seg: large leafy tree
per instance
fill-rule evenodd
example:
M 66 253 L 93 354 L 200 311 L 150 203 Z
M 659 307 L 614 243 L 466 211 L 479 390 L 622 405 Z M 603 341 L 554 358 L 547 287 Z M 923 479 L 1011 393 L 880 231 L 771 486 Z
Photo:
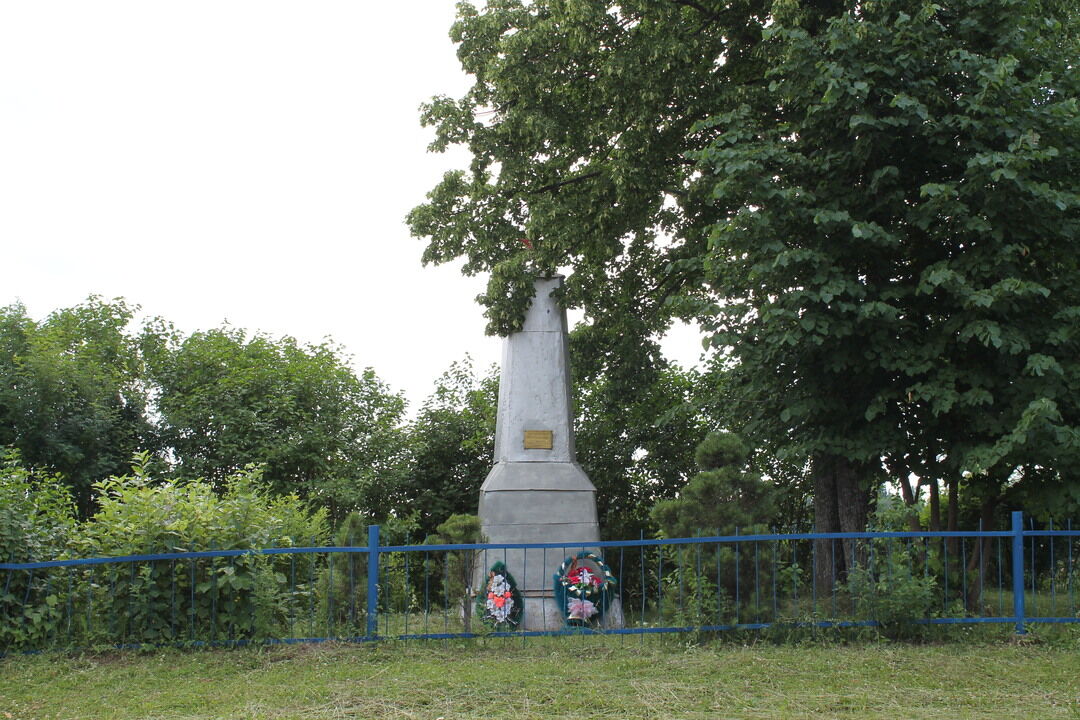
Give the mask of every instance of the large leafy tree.
M 414 514 L 421 532 L 425 535 L 435 532 L 437 526 L 452 516 L 475 514 L 482 482 L 491 468 L 493 460 L 498 379 L 494 368 L 477 377 L 469 357 L 452 365 L 436 382 L 435 389 L 419 410 L 415 419 L 408 427 L 408 447 L 396 486 L 388 491 L 388 501 L 377 516 L 381 518 L 392 512 L 400 516 Z
M 1077 17 L 1070 4 L 1048 0 L 958 0 L 936 3 L 893 0 L 594 2 L 579 0 L 499 0 L 480 11 L 464 4 L 452 33 L 474 85 L 463 99 L 437 98 L 424 109 L 424 121 L 436 127 L 435 151 L 462 142 L 473 152 L 470 170 L 448 174 L 409 218 L 414 234 L 430 239 L 424 260 L 437 263 L 464 256 L 466 272 L 491 271 L 489 290 L 482 298 L 495 333 L 514 330 L 528 297 L 530 275 L 570 266 L 566 303 L 584 308 L 591 357 L 630 381 L 657 366 L 655 339 L 674 315 L 698 320 L 723 356 L 728 423 L 787 466 L 807 468 L 813 478 L 818 524 L 822 530 L 860 530 L 883 456 L 902 479 L 911 471 L 934 479 L 970 473 L 969 488 L 994 498 L 1016 476 L 1059 483 L 1076 451 L 1077 266 L 1071 244 L 1077 237 Z
M 41 321 L 32 320 L 20 303 L 0 309 L 0 445 L 16 446 L 26 464 L 59 472 L 71 488 L 80 514 L 85 517 L 92 509 L 92 483 L 125 471 L 135 450 L 156 447 L 153 430 L 147 419 L 147 401 L 143 379 L 143 368 L 136 342 L 126 330 L 134 312 L 122 300 L 106 301 L 93 296 L 81 305 L 56 311 Z
M 376 500 L 386 475 L 392 472 L 405 443 L 400 427 L 405 404 L 402 397 L 391 392 L 370 368 L 356 375 L 335 345 L 305 346 L 288 337 L 277 339 L 226 327 L 183 337 L 164 324 L 154 324 L 144 332 L 143 347 L 160 417 L 162 439 L 171 450 L 178 475 L 187 478 L 203 478 L 219 483 L 251 462 L 265 465 L 262 481 L 275 494 L 297 494 L 327 508 L 336 523 L 353 509 L 365 509 Z
M 674 496 L 695 471 L 694 448 L 706 435 L 707 419 L 696 404 L 697 374 L 665 365 L 656 372 L 652 383 L 625 392 L 618 379 L 605 374 L 594 377 L 578 377 L 576 384 L 576 449 L 579 462 L 597 489 L 597 507 L 600 524 L 607 539 L 632 539 L 645 532 L 651 535 L 654 529 L 649 513 L 657 501 Z
M 723 290 L 712 321 L 713 343 L 733 347 L 735 395 L 758 404 L 742 411 L 750 429 L 772 436 L 788 435 L 782 450 L 812 457 L 819 520 L 838 512 L 842 529 L 854 489 L 847 479 L 876 467 L 881 456 L 906 486 L 908 473 L 949 480 L 952 500 L 962 472 L 989 509 L 1017 473 L 1067 475 L 1076 452 L 1078 267 L 1070 244 L 1077 239 L 1077 170 L 1080 129 L 1077 99 L 1075 14 L 1056 3 L 968 1 L 939 4 L 883 1 L 860 3 L 819 26 L 796 5 L 780 6 L 763 52 L 769 57 L 768 86 L 703 125 L 719 132 L 696 157 L 719 178 L 714 193 L 733 210 L 714 229 L 712 251 L 705 260 L 709 285 Z

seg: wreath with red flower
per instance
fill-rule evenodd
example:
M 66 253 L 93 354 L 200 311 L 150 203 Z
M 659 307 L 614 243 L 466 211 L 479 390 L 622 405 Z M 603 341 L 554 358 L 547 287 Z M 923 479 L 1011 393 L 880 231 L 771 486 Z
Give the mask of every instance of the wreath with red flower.
M 554 577 L 556 604 L 564 610 L 564 621 L 569 625 L 579 626 L 592 624 L 599 621 L 606 611 L 614 594 L 617 580 L 601 557 L 593 552 L 584 551 L 565 559 Z

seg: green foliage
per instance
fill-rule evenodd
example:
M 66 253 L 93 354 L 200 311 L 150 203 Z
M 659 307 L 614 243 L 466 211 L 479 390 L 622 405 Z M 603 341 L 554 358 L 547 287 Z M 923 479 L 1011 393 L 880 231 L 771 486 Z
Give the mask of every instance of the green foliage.
M 442 577 L 443 592 L 446 599 L 451 602 L 456 600 L 459 605 L 464 624 L 464 632 L 470 632 L 473 610 L 474 584 L 477 577 L 481 552 L 476 550 L 456 550 L 443 553 L 440 558 L 430 561 L 428 571 L 436 577 Z M 435 533 L 426 540 L 427 544 L 482 544 L 488 539 L 482 534 L 480 518 L 474 515 L 455 514 L 439 525 Z
M 329 343 L 303 347 L 291 338 L 274 339 L 229 328 L 183 336 L 160 318 L 146 325 L 137 337 L 127 330 L 135 310 L 119 299 L 107 302 L 93 296 L 80 306 L 56 311 L 38 323 L 19 304 L 0 309 L 0 445 L 16 446 L 30 465 L 58 470 L 73 491 L 81 518 L 93 513 L 93 483 L 124 472 L 135 451 L 150 451 L 174 465 L 172 476 L 189 479 L 204 478 L 217 486 L 251 462 L 265 465 L 261 481 L 274 494 L 296 493 L 326 507 L 333 521 L 340 521 L 350 510 L 388 507 L 388 488 L 395 488 L 406 438 L 401 428 L 405 402 L 367 369 L 357 377 L 339 348 Z
M 434 532 L 436 525 L 453 515 L 475 512 L 480 487 L 493 462 L 498 376 L 493 367 L 479 378 L 474 373 L 469 357 L 452 365 L 437 381 L 435 390 L 420 409 L 415 420 L 408 427 L 408 446 L 400 483 L 392 492 L 392 500 L 383 512 L 393 511 L 401 515 L 416 513 L 421 535 Z
M 765 84 L 739 105 L 700 123 L 699 129 L 713 138 L 707 148 L 693 154 L 716 178 L 715 197 L 729 215 L 715 226 L 705 276 L 721 292 L 708 325 L 714 345 L 731 348 L 736 365 L 730 389 L 750 435 L 785 436 L 781 449 L 804 456 L 819 453 L 870 463 L 885 454 L 896 472 L 937 476 L 969 470 L 997 493 L 1014 467 L 1035 461 L 1065 473 L 1076 447 L 1070 386 L 1075 372 L 1076 261 L 1069 248 L 1077 236 L 1077 134 L 1076 79 L 1065 58 L 1075 55 L 1075 19 L 1053 3 L 968 1 L 947 6 L 879 1 L 819 23 L 793 3 L 780 5 L 761 51 L 770 61 Z
M 879 622 L 879 630 L 887 638 L 913 638 L 921 635 L 926 627 L 911 622 L 929 617 L 931 605 L 935 597 L 936 583 L 934 577 L 899 573 L 888 577 L 883 573 L 861 566 L 849 571 L 845 590 L 851 597 L 860 619 L 871 619 Z
M 404 410 L 404 398 L 391 393 L 369 368 L 356 377 L 335 345 L 301 346 L 292 338 L 273 339 L 228 328 L 196 333 L 184 338 L 160 321 L 145 330 L 142 341 L 151 381 L 157 386 L 162 438 L 175 456 L 179 478 L 205 478 L 218 485 L 251 462 L 263 464 L 262 484 L 273 493 L 286 495 L 294 493 L 326 508 L 334 521 L 341 521 L 350 510 L 382 508 L 386 502 L 384 485 L 399 459 L 405 441 L 399 427 Z
M 737 528 L 741 533 L 767 532 L 775 510 L 776 489 L 759 475 L 746 469 L 748 450 L 743 440 L 732 433 L 712 433 L 696 448 L 695 457 L 702 470 L 690 480 L 675 499 L 661 500 L 652 509 L 652 517 L 665 537 L 689 537 L 706 534 L 734 535 Z
M 600 525 L 608 539 L 635 539 L 643 532 L 653 534 L 649 511 L 659 499 L 673 497 L 693 473 L 693 448 L 705 436 L 705 421 L 695 404 L 697 376 L 674 367 L 664 367 L 634 379 L 616 379 L 607 371 L 590 369 L 581 335 L 575 332 L 571 339 L 571 351 L 583 360 L 580 369 L 576 363 L 576 449 L 579 462 L 597 489 L 597 507 Z
M 520 323 L 529 276 L 570 267 L 564 303 L 584 309 L 588 356 L 598 365 L 632 377 L 657 366 L 655 338 L 675 316 L 699 321 L 725 372 L 719 399 L 726 422 L 784 467 L 813 468 L 836 489 L 831 504 L 861 504 L 884 456 L 895 472 L 937 479 L 972 472 L 971 491 L 996 498 L 1018 467 L 1034 485 L 1072 479 L 1080 438 L 1076 398 L 1080 380 L 1078 267 L 1074 251 L 1080 223 L 1077 15 L 1070 4 L 1053 0 L 961 0 L 948 4 L 889 0 L 862 3 L 749 0 L 715 8 L 706 3 L 508 1 L 477 8 L 463 3 L 451 34 L 474 84 L 462 99 L 436 98 L 423 109 L 422 122 L 435 127 L 434 151 L 462 143 L 473 154 L 470 169 L 449 174 L 408 217 L 412 233 L 428 240 L 425 263 L 465 258 L 465 273 L 491 272 L 485 304 L 492 332 L 506 334 Z M 840 509 L 845 520 L 858 523 L 865 512 Z
M 739 468 L 746 463 L 749 456 L 749 451 L 743 439 L 736 434 L 725 432 L 715 432 L 710 434 L 695 448 L 694 457 L 696 463 L 699 468 L 706 471 L 731 467 Z
M 297 613 L 290 603 L 306 604 L 314 592 L 315 555 L 241 555 L 233 557 L 189 561 L 186 568 L 170 561 L 154 561 L 124 566 L 112 565 L 105 571 L 88 570 L 80 579 L 83 589 L 75 596 L 89 605 L 75 614 L 88 636 L 135 642 L 158 642 L 194 639 L 223 641 L 281 635 L 289 617 Z M 70 552 L 79 558 L 215 550 L 240 550 L 323 544 L 327 536 L 325 510 L 309 511 L 296 495 L 269 497 L 260 488 L 260 470 L 252 466 L 226 479 L 220 496 L 207 481 L 154 482 L 146 467 L 147 456 L 141 456 L 128 476 L 110 478 L 97 484 L 99 510 L 69 542 Z
M 957 551 L 953 549 L 953 568 L 944 568 L 942 553 L 935 540 L 909 541 L 892 538 L 879 538 L 858 543 L 862 546 L 856 554 L 863 559 L 848 570 L 846 580 L 838 589 L 849 596 L 855 619 L 879 621 L 877 631 L 884 637 L 896 639 L 910 639 L 922 636 L 927 630 L 927 626 L 911 622 L 931 617 L 932 602 L 940 601 L 939 590 L 942 584 L 942 573 L 952 573 L 954 591 L 958 592 L 956 574 L 970 572 L 968 581 L 973 588 L 979 584 L 978 570 L 955 567 Z M 901 532 L 910 530 L 909 518 L 914 509 L 908 507 L 896 497 L 882 494 L 869 521 L 868 529 L 874 532 Z
M 332 637 L 343 633 L 350 636 L 358 633 L 361 627 L 366 627 L 367 556 L 354 553 L 342 554 L 330 553 L 328 557 L 326 566 L 320 569 L 318 582 L 319 618 L 326 618 L 329 625 L 327 636 Z M 333 540 L 335 547 L 353 547 L 367 544 L 367 524 L 362 516 L 355 512 L 349 514 L 336 530 Z
M 74 510 L 69 491 L 58 476 L 26 469 L 17 450 L 0 447 L 0 562 L 32 562 L 53 559 L 61 553 L 74 529 Z M 60 619 L 55 596 L 50 591 L 48 570 L 40 571 L 4 572 L 4 584 L 0 588 L 0 647 L 34 647 L 55 633 Z M 41 603 L 25 603 L 28 597 L 43 598 Z
M 727 624 L 735 622 L 735 611 L 734 604 L 725 583 L 718 584 L 715 571 L 717 552 L 677 548 L 664 551 L 674 567 L 666 573 L 659 585 L 656 607 L 658 622 L 679 627 L 696 627 Z M 721 550 L 719 565 L 732 572 L 734 567 L 730 550 Z
M 17 447 L 28 464 L 60 472 L 74 494 L 81 515 L 85 517 L 92 510 L 92 483 L 113 474 L 123 472 L 133 451 L 157 447 L 147 416 L 143 369 L 136 344 L 126 329 L 135 311 L 119 299 L 108 302 L 92 295 L 84 304 L 54 312 L 41 322 L 32 321 L 21 304 L 0 308 L 0 444 Z
M 393 553 L 380 555 L 379 600 L 379 612 L 412 613 L 420 609 L 419 592 L 423 585 L 424 564 L 413 553 Z M 403 517 L 389 517 L 384 520 L 380 529 L 380 545 L 406 545 L 418 543 L 421 531 L 417 513 L 413 512 Z
M 24 467 L 21 455 L 17 449 L 0 447 L 0 557 L 5 562 L 31 562 L 52 559 L 63 550 L 75 525 L 73 505 L 69 491 L 58 474 L 49 474 Z

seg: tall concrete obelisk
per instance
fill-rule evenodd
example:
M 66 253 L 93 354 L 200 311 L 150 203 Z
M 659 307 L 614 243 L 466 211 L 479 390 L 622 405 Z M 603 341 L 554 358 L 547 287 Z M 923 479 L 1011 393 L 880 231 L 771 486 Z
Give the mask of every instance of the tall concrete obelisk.
M 568 553 L 600 539 L 594 487 L 576 460 L 565 311 L 550 294 L 563 284 L 561 276 L 536 280 L 535 296 L 527 312 L 523 329 L 504 340 L 497 416 L 494 465 L 480 490 L 479 511 L 483 531 L 491 543 L 566 543 Z M 504 562 L 517 580 L 525 601 L 524 626 L 530 630 L 560 628 L 564 609 L 554 606 L 552 577 L 564 558 L 561 550 L 507 550 Z

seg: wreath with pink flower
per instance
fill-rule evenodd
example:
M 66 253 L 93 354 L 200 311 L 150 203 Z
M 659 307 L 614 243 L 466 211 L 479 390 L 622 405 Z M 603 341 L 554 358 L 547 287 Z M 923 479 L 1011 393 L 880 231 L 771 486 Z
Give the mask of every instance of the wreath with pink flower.
M 610 569 L 599 555 L 587 550 L 565 559 L 554 577 L 556 604 L 563 609 L 565 623 L 572 626 L 586 626 L 600 622 L 614 594 L 617 581 Z

